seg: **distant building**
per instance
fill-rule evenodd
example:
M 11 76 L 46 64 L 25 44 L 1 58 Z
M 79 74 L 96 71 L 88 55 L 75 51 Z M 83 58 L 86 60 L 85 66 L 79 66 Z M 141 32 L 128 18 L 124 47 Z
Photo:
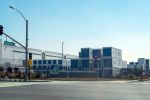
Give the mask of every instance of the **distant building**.
M 90 48 L 81 48 L 81 52 L 80 63 L 80 68 L 83 70 L 90 70 L 90 69 L 92 66 L 92 57 L 93 59 L 92 49 Z
M 123 59 L 122 64 L 122 68 L 127 68 L 127 61 L 124 61 Z
M 150 59 L 142 58 L 138 58 L 138 61 L 136 62 L 130 62 L 127 67 L 130 69 L 135 69 L 135 68 L 139 69 L 143 68 L 141 69 L 146 70 L 150 68 Z
M 114 77 L 118 75 L 119 75 L 120 71 L 120 70 L 122 67 L 122 51 L 119 49 L 111 47 L 105 47 L 101 50 L 103 50 L 103 57 L 104 71 L 105 74 L 104 75 L 109 77 L 114 76 Z
M 136 66 L 140 69 L 141 68 L 144 70 L 146 70 L 146 59 L 144 58 L 138 58 L 138 66 Z
M 127 67 L 129 70 L 141 70 L 144 76 L 145 75 L 150 75 L 149 71 L 150 67 L 150 59 L 142 58 L 138 58 L 138 61 L 136 62 L 130 62 Z
M 135 69 L 137 67 L 138 63 L 136 62 L 129 62 L 129 64 L 127 66 L 128 69 Z
M 101 76 L 103 75 L 105 77 L 111 77 L 119 75 L 120 70 L 122 67 L 122 51 L 119 49 L 111 47 L 105 47 L 101 49 L 84 48 L 81 48 L 81 52 L 79 54 L 79 59 L 72 59 L 71 62 L 71 68 L 75 70 L 86 70 L 84 71 L 92 70 L 99 71 L 99 75 Z

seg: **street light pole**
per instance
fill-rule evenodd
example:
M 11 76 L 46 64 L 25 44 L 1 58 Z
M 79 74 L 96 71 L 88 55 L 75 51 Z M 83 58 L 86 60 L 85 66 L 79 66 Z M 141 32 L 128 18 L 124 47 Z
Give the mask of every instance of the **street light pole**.
M 63 48 L 64 42 L 62 42 L 62 69 L 64 64 L 64 59 Z
M 28 79 L 28 20 L 26 20 L 26 59 L 25 57 L 26 61 L 26 66 L 25 75 L 26 73 L 25 81 L 29 80 Z M 29 71 L 29 73 L 30 73 L 30 72 Z M 30 76 L 29 75 L 29 77 L 30 77 Z
M 17 11 L 23 18 L 25 20 L 26 24 L 26 41 L 25 52 L 26 50 L 25 57 L 25 66 L 26 64 L 25 71 L 25 81 L 29 80 L 28 79 L 28 61 L 27 63 L 28 59 L 28 21 L 21 12 L 22 11 L 20 11 L 17 9 L 11 6 L 8 7 L 10 8 Z
M 104 79 L 104 60 L 102 56 L 101 60 L 101 64 L 102 74 L 102 79 Z

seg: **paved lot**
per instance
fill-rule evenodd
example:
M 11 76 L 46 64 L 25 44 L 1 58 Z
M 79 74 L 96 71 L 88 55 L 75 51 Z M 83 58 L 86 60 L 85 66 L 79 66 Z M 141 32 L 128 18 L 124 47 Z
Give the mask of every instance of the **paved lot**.
M 66 82 L 68 81 L 63 82 L 57 81 L 53 81 L 55 82 L 51 82 L 43 84 L 26 85 L 24 86 L 10 87 L 0 88 L 0 100 L 150 100 L 150 82 L 145 82 L 127 81 L 121 81 L 97 82 L 92 81 L 88 82 L 84 81 L 85 82 L 74 81 Z

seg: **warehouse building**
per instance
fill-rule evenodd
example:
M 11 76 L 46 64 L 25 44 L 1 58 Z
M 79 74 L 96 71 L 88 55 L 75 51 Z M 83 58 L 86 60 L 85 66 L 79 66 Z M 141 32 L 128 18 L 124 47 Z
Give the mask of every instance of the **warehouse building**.
M 122 51 L 119 49 L 111 47 L 104 47 L 101 49 L 84 48 L 81 48 L 81 52 L 79 54 L 79 59 L 72 59 L 71 62 L 71 67 L 73 70 L 77 70 L 88 71 L 93 70 L 99 72 L 99 76 L 104 77 L 114 77 L 120 74 L 120 70 L 122 67 Z
M 19 46 L 15 46 L 15 43 L 6 41 L 4 41 L 4 44 L 2 40 L 0 40 L 0 66 L 4 67 L 2 68 L 15 67 L 24 67 L 25 53 L 25 49 Z M 32 53 L 33 65 L 33 67 L 39 67 L 39 69 L 41 69 L 40 67 L 45 66 L 45 65 L 50 63 L 60 65 L 62 65 L 62 53 L 55 52 L 49 51 L 44 51 L 37 49 L 29 48 L 29 53 Z M 63 58 L 63 66 L 67 66 L 70 67 L 71 65 L 70 59 L 74 58 L 78 58 L 77 56 L 69 54 L 65 54 Z

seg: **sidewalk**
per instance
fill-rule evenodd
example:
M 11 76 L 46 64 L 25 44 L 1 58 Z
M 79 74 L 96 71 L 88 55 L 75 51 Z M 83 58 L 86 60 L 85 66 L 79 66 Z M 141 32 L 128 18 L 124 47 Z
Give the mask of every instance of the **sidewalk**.
M 3 78 L 5 79 L 0 79 L 0 82 L 24 82 L 24 79 L 7 79 Z M 48 82 L 50 80 L 29 80 L 26 82 Z
M 7 87 L 20 86 L 32 85 L 43 84 L 47 84 L 51 82 L 47 82 L 39 81 L 41 82 L 37 81 L 39 82 L 33 81 L 35 82 L 0 82 L 0 88 L 3 87 Z

